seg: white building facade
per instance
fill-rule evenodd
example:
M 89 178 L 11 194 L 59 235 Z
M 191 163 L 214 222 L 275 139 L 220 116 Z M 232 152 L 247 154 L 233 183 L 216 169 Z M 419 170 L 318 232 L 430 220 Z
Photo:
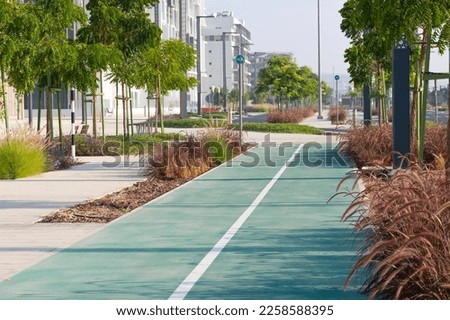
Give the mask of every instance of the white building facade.
M 239 83 L 239 67 L 235 60 L 236 56 L 241 54 L 245 57 L 245 61 L 243 65 L 243 82 L 244 92 L 251 91 L 250 72 L 250 62 L 249 58 L 251 41 L 251 33 L 245 26 L 244 21 L 234 17 L 232 12 L 228 11 L 215 14 L 215 18 L 204 19 L 205 26 L 202 30 L 202 35 L 205 42 L 203 59 L 205 68 L 202 71 L 203 104 L 207 104 L 206 98 L 213 88 L 219 88 L 221 92 L 225 91 L 229 92 L 234 89 L 238 89 Z
M 162 40 L 179 39 L 195 47 L 196 31 L 196 17 L 205 13 L 204 0 L 161 0 L 152 8 L 148 9 L 148 13 L 152 22 L 159 26 L 162 31 Z M 187 112 L 195 112 L 197 100 L 196 87 L 186 92 L 172 91 L 164 98 L 163 102 L 164 114 L 168 115 L 173 114 L 181 114 L 185 117 Z M 155 100 L 149 97 L 146 90 L 133 88 L 131 90 L 132 105 L 136 116 L 146 116 L 149 110 L 151 115 L 155 115 Z M 115 85 L 106 81 L 103 90 L 105 103 L 105 107 L 114 112 L 114 106 L 116 96 L 122 97 L 121 88 L 117 93 Z M 186 74 L 190 77 L 197 77 L 195 68 Z

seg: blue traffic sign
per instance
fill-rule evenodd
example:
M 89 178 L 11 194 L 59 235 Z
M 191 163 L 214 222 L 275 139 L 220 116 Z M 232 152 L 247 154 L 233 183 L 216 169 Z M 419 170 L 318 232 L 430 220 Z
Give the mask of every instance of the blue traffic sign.
M 243 64 L 245 61 L 245 57 L 242 55 L 237 55 L 235 59 L 237 64 Z
M 337 82 L 340 78 L 340 76 L 339 75 L 335 75 L 335 79 Z

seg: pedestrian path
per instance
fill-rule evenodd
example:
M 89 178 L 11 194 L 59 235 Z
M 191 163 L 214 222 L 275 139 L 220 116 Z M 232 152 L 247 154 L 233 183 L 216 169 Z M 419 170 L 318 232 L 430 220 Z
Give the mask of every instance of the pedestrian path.
M 63 207 L 68 207 L 121 189 L 143 179 L 140 174 L 140 168 L 135 165 L 133 159 L 106 157 L 89 157 L 89 159 L 80 157 L 79 161 L 84 164 L 78 165 L 66 170 L 49 172 L 37 176 L 14 180 L 0 180 L 0 282 L 46 258 L 58 251 L 90 235 L 103 228 L 104 224 L 42 224 L 36 223 L 43 216 L 53 212 Z
M 170 298 L 205 299 L 355 299 L 361 298 L 353 286 L 344 292 L 343 284 L 355 258 L 354 241 L 350 225 L 338 222 L 349 200 L 341 198 L 326 203 L 334 193 L 336 186 L 349 170 L 337 157 L 331 146 L 327 149 L 316 146 L 312 147 L 257 148 L 181 187 L 119 219 L 87 238 L 12 277 L 0 283 L 0 299 L 166 299 Z

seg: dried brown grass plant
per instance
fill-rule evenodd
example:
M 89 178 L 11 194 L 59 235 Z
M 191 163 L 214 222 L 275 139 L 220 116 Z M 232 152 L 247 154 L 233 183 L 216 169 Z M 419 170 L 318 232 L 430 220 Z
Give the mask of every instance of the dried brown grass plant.
M 295 108 L 297 109 L 284 109 L 280 111 L 278 110 L 274 110 L 268 113 L 267 117 L 267 121 L 270 123 L 299 123 L 303 121 L 305 117 L 303 109 L 299 108 Z
M 393 147 L 393 137 L 392 126 L 388 124 L 378 126 L 372 126 L 368 127 L 360 126 L 351 127 L 348 132 L 340 136 L 341 141 L 343 141 L 343 151 L 355 164 L 359 168 L 366 166 L 379 166 L 383 167 L 392 165 Z M 427 167 L 437 169 L 442 169 L 442 164 L 445 163 L 446 148 L 446 126 L 440 125 L 426 128 L 425 135 L 424 163 Z M 417 159 L 409 154 L 411 161 L 417 161 Z
M 333 124 L 340 124 L 345 123 L 348 114 L 347 109 L 342 108 L 339 108 L 339 119 L 338 118 L 338 111 L 336 107 L 331 107 L 328 113 L 328 121 L 329 119 L 332 123 Z M 338 119 L 339 121 L 339 123 L 338 123 Z
M 351 220 L 355 221 L 355 228 L 364 238 L 361 245 L 359 259 L 354 266 L 347 280 L 347 286 L 357 271 L 363 269 L 370 272 L 361 290 L 371 298 L 382 299 L 450 299 L 450 182 L 446 179 L 443 171 L 415 170 L 397 171 L 393 176 L 382 179 L 371 176 L 365 182 L 366 188 L 357 195 L 342 217 L 344 221 Z
M 149 156 L 148 162 L 150 166 L 149 171 L 149 175 L 157 176 L 161 178 L 174 179 L 189 179 L 194 178 L 200 175 L 214 167 L 229 160 L 233 157 L 246 150 L 250 146 L 246 144 L 241 145 L 239 133 L 235 130 L 225 125 L 220 126 L 213 120 L 205 129 L 205 130 L 189 136 L 184 140 L 180 141 L 166 142 L 154 146 L 153 154 Z

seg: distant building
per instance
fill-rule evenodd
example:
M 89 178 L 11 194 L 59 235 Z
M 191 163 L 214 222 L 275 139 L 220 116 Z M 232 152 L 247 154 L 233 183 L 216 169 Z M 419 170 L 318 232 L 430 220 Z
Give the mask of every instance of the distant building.
M 250 72 L 250 55 L 251 33 L 245 26 L 244 21 L 234 17 L 233 12 L 226 11 L 226 12 L 217 13 L 215 18 L 205 19 L 205 26 L 202 30 L 202 34 L 206 43 L 204 57 L 205 67 L 203 75 L 203 100 L 207 95 L 212 87 L 219 88 L 223 91 L 224 85 L 228 92 L 234 89 L 238 89 L 238 81 L 239 77 L 238 68 L 238 64 L 234 61 L 237 55 L 242 54 L 246 59 L 244 64 L 243 79 L 244 91 L 251 91 Z

